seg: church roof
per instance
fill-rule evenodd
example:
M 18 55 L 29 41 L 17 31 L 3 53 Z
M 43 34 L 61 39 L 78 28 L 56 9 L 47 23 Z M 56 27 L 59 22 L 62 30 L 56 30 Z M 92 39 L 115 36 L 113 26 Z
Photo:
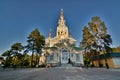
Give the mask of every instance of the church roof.
M 84 50 L 82 48 L 78 47 L 73 47 L 73 49 L 78 50 Z
M 45 47 L 48 49 L 52 49 L 57 50 L 57 47 L 53 46 L 54 47 Z

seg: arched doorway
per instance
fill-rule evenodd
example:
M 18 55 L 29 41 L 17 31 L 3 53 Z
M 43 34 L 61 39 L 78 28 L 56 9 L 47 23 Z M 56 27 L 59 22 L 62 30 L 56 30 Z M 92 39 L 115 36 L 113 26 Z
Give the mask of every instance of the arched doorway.
M 60 56 L 61 62 L 62 63 L 68 63 L 68 59 L 70 58 L 70 52 L 68 48 L 61 48 L 60 52 L 61 54 L 61 58 Z

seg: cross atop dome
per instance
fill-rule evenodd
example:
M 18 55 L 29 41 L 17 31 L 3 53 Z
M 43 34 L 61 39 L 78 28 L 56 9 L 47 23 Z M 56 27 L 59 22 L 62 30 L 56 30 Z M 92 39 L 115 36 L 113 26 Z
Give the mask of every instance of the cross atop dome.
M 60 14 L 60 19 L 63 20 L 64 18 L 64 12 L 62 8 Z
M 64 13 L 63 9 L 61 9 L 61 15 L 65 14 Z

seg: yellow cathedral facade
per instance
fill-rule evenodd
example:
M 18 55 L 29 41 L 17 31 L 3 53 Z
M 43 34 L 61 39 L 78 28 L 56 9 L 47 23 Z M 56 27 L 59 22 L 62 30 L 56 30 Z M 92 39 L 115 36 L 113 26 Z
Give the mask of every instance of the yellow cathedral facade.
M 73 37 L 71 31 L 69 34 L 69 30 L 67 24 L 66 26 L 66 22 L 64 18 L 64 12 L 62 8 L 60 14 L 60 19 L 59 19 L 57 28 L 56 32 L 56 36 L 54 38 L 52 35 L 52 30 L 50 30 L 49 35 L 49 37 L 45 39 L 45 45 L 44 54 L 43 52 L 45 59 L 43 60 L 47 63 L 45 64 L 50 64 L 52 66 L 58 66 L 58 65 L 70 63 L 76 66 L 83 66 L 84 64 L 83 58 L 83 54 L 82 50 L 78 47 L 74 46 L 76 45 L 76 41 Z

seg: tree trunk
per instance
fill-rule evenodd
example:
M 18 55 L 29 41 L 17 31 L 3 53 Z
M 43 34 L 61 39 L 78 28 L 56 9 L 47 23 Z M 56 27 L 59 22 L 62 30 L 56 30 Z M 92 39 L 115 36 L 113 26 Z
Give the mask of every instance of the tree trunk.
M 105 65 L 108 70 L 109 68 L 109 64 L 108 66 L 107 60 L 106 53 L 104 53 Z
M 33 67 L 33 61 L 34 51 L 32 51 L 32 54 L 31 58 L 32 56 L 31 61 L 31 67 Z
M 98 66 L 101 67 L 101 65 L 99 56 L 99 52 L 97 52 L 97 54 Z

